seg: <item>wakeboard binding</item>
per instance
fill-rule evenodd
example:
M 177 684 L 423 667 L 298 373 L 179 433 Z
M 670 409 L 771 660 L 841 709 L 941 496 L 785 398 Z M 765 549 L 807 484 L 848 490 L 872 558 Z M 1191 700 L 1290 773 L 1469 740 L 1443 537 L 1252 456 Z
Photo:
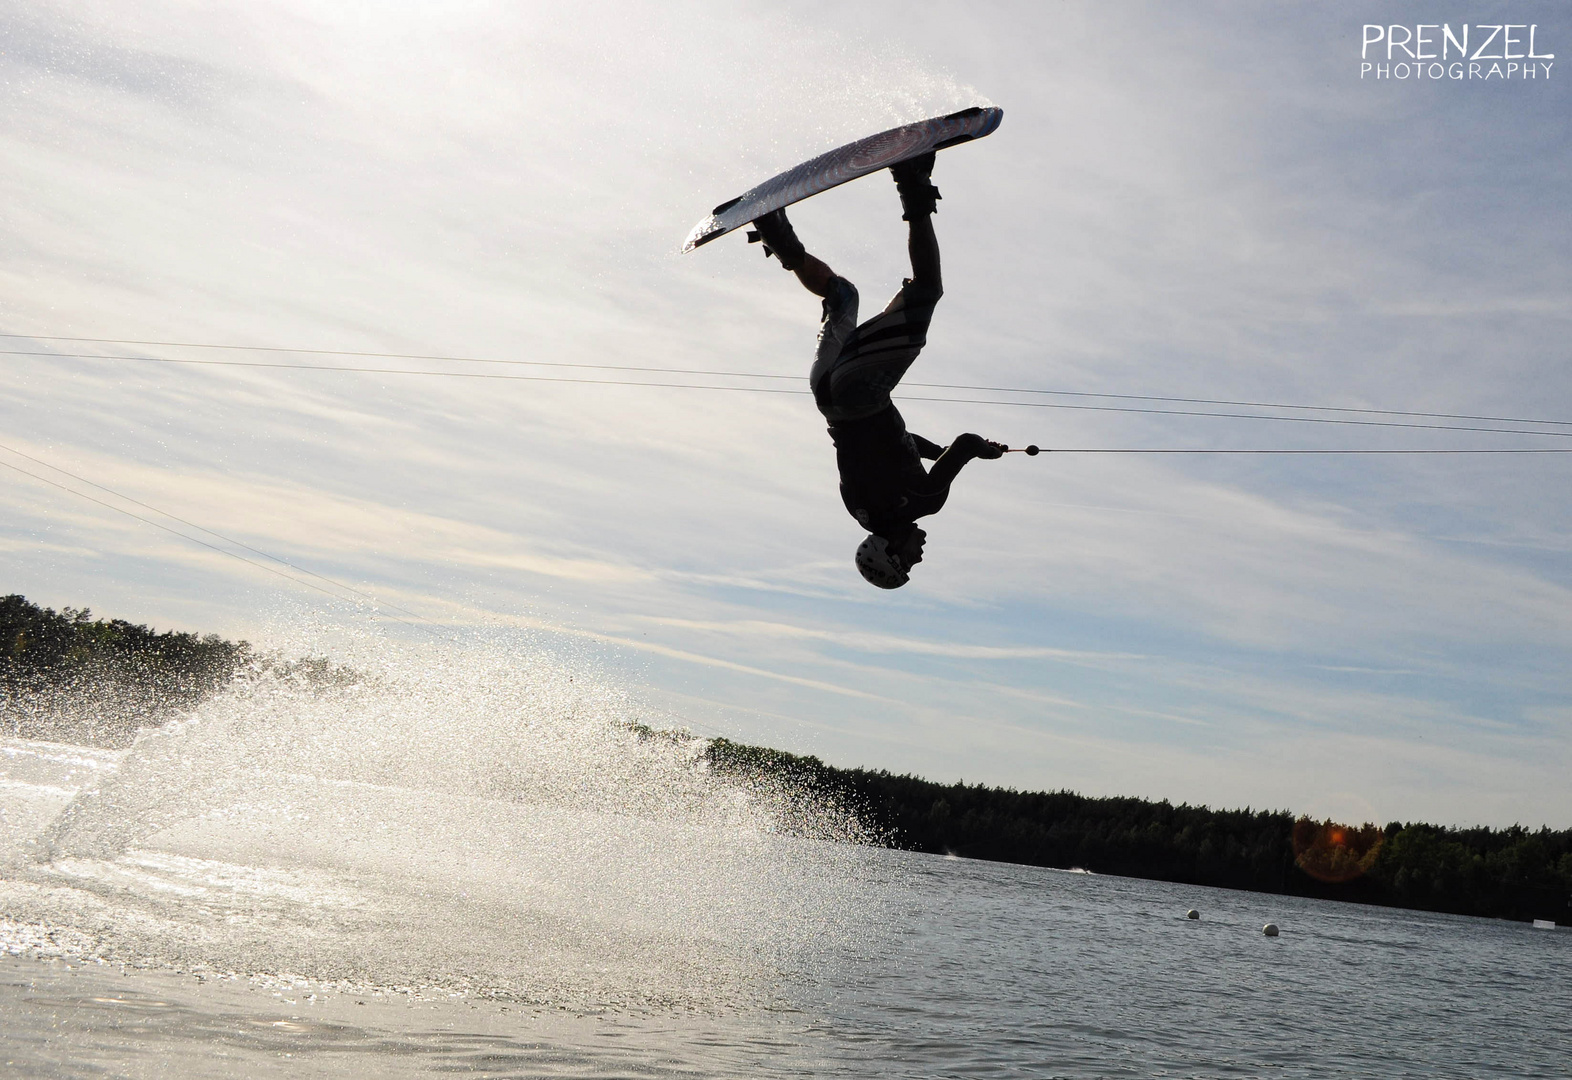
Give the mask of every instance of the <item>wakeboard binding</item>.
M 927 216 L 936 213 L 936 202 L 943 197 L 930 178 L 936 155 L 932 150 L 925 154 L 896 164 L 890 167 L 904 211 L 902 220 L 909 222 L 919 216 Z
M 775 256 L 786 270 L 795 271 L 803 265 L 806 257 L 806 251 L 782 207 L 752 221 L 757 228 L 747 233 L 749 243 L 762 242 L 765 256 Z

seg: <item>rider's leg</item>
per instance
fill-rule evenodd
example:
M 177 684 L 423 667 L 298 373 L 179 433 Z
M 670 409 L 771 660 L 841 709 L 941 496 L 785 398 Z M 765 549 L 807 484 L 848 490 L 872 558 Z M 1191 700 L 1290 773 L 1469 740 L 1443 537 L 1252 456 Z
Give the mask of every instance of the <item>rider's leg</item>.
M 803 263 L 795 271 L 798 280 L 813 294 L 822 298 L 828 295 L 830 281 L 835 275 L 832 269 L 816 257 L 805 252 Z
M 913 215 L 909 221 L 908 249 L 912 270 L 912 286 L 937 299 L 942 293 L 940 254 L 931 216 L 927 215 Z
M 756 231 L 749 232 L 749 242 L 762 241 L 766 255 L 774 255 L 786 269 L 793 271 L 805 288 L 821 298 L 827 295 L 830 280 L 835 274 L 824 262 L 807 253 L 782 208 L 753 221 Z
M 918 295 L 936 301 L 942 294 L 939 250 L 931 219 L 941 195 L 929 179 L 935 158 L 933 151 L 890 168 L 904 209 L 903 218 L 909 225 L 908 249 L 913 273 L 910 285 Z

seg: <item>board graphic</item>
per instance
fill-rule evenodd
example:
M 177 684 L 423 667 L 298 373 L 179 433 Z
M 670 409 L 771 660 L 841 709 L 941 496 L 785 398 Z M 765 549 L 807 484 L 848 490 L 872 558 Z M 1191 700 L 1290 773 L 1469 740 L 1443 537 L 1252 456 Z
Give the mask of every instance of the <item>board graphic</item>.
M 783 208 L 844 183 L 928 152 L 990 135 L 1002 121 L 1002 108 L 974 106 L 968 109 L 891 129 L 829 151 L 759 184 L 742 195 L 717 206 L 687 237 L 681 250 L 687 253 L 776 209 Z

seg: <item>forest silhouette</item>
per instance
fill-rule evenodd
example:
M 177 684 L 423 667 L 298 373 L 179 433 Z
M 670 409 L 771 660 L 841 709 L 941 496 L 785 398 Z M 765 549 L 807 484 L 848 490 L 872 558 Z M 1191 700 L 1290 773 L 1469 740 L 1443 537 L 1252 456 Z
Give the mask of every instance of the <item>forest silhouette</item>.
M 1316 820 L 1284 810 L 1223 810 L 1130 797 L 1093 798 L 1067 791 L 1035 792 L 960 783 L 946 784 L 880 770 L 832 767 L 818 759 L 716 738 L 708 742 L 702 759 L 717 775 L 769 781 L 858 814 L 870 834 L 889 846 L 915 851 L 1167 881 L 1507 919 L 1572 922 L 1572 830 L 1438 826 L 1423 823 L 1351 824 Z M 87 609 L 50 610 L 12 594 L 0 600 L 0 731 L 15 737 L 116 746 L 130 745 L 137 731 L 182 714 L 247 670 L 279 666 L 313 681 L 339 683 L 356 676 L 321 659 L 291 660 L 262 656 L 247 643 L 94 618 Z M 634 724 L 640 736 L 670 735 Z

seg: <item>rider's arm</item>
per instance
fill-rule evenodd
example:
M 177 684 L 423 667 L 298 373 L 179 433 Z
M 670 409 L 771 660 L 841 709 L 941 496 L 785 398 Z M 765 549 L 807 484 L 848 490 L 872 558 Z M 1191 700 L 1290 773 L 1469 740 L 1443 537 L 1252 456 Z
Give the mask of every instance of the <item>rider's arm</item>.
M 917 434 L 911 433 L 911 437 L 920 457 L 925 460 L 937 460 L 944 452 L 944 448 Z

